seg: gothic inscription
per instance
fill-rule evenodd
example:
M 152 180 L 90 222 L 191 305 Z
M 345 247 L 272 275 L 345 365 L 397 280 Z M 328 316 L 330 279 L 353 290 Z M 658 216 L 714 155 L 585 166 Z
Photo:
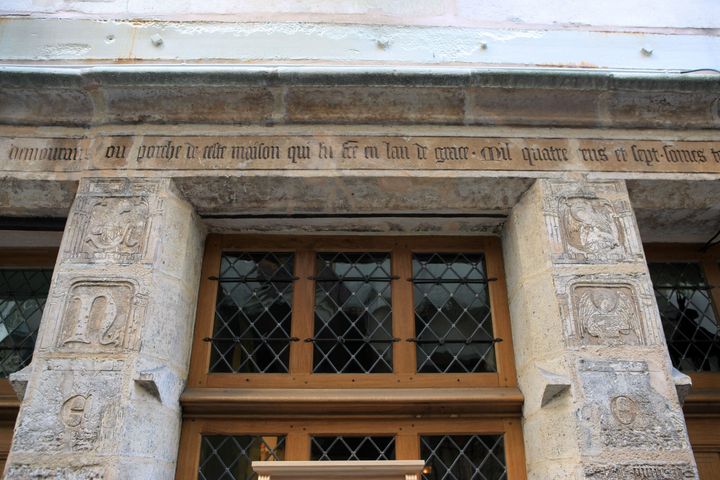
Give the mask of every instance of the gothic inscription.
M 686 172 L 720 173 L 720 144 L 716 141 L 637 140 L 617 139 L 517 137 L 343 135 L 290 135 L 138 136 L 134 137 L 103 135 L 80 139 L 57 138 L 11 137 L 0 138 L 0 164 L 4 170 L 43 171 L 77 171 L 90 168 L 117 169 L 217 170 L 222 169 L 304 169 L 323 170 L 346 169 L 425 169 L 549 171 L 558 170 L 600 171 Z
M 655 464 L 648 463 L 646 464 L 601 465 L 594 465 L 585 468 L 585 478 L 593 480 L 671 480 L 696 479 L 697 477 L 695 470 L 690 464 L 684 463 Z
M 108 352 L 134 348 L 135 338 L 135 307 L 142 306 L 141 297 L 135 295 L 135 287 L 132 283 L 124 281 L 105 282 L 97 281 L 81 281 L 73 285 L 69 291 L 59 335 L 56 345 L 61 350 L 89 352 L 93 351 Z

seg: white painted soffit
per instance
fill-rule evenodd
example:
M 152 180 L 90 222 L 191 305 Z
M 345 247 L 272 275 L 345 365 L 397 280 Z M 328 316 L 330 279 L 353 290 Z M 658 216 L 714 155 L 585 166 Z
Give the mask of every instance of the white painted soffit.
M 372 65 L 493 66 L 584 68 L 615 71 L 674 72 L 702 69 L 720 69 L 720 37 L 715 29 L 663 29 L 631 31 L 529 25 L 523 28 L 421 25 L 317 23 L 292 21 L 284 22 L 155 21 L 151 20 L 121 21 L 84 18 L 44 18 L 8 16 L 0 18 L 0 62 L 25 63 L 100 63 L 107 62 L 190 63 Z

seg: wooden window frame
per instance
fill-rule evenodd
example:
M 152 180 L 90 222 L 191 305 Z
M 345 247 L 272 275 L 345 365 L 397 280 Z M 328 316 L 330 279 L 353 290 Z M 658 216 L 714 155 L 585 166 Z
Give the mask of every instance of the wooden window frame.
M 501 248 L 499 239 L 495 237 L 363 237 L 330 236 L 316 237 L 292 236 L 267 236 L 211 235 L 207 238 L 201 279 L 188 385 L 193 388 L 335 388 L 343 387 L 374 388 L 513 387 L 517 385 Z M 313 373 L 313 344 L 295 341 L 290 347 L 289 373 L 208 373 L 212 344 L 202 340 L 213 335 L 214 319 L 218 282 L 209 278 L 218 275 L 223 252 L 295 252 L 295 276 L 299 278 L 294 282 L 291 327 L 291 337 L 308 338 L 313 336 L 315 286 L 312 279 L 316 252 L 390 252 L 393 278 L 391 286 L 393 336 L 403 340 L 393 344 L 393 373 L 363 374 L 339 374 Z M 437 252 L 485 253 L 486 277 L 497 279 L 487 283 L 494 335 L 504 340 L 495 344 L 497 372 L 479 373 L 416 373 L 416 344 L 404 341 L 415 336 L 414 306 L 412 302 L 399 299 L 413 299 L 412 252 L 422 253 Z
M 311 452 L 311 437 L 315 435 L 395 435 L 396 460 L 421 460 L 421 436 L 430 435 L 503 435 L 506 467 L 508 480 L 521 480 L 526 478 L 526 470 L 520 418 L 467 418 L 457 419 L 435 418 L 394 418 L 390 421 L 382 417 L 368 417 L 361 420 L 355 420 L 344 418 L 300 419 L 235 419 L 197 418 L 186 420 L 183 424 L 181 451 L 185 453 L 179 456 L 176 480 L 197 480 L 200 457 L 201 437 L 205 435 L 285 435 L 285 460 L 309 460 Z
M 37 248 L 0 248 L 0 267 L 4 268 L 53 269 L 54 270 L 59 248 L 39 247 Z M 4 411 L 6 406 L 10 415 L 14 409 L 14 415 L 11 415 L 13 422 L 19 407 L 19 403 L 15 392 L 12 388 L 8 379 L 2 378 L 0 381 L 0 413 L 0 418 L 5 418 Z
M 676 263 L 691 262 L 699 264 L 704 275 L 707 284 L 715 287 L 709 291 L 716 320 L 720 321 L 720 245 L 716 245 L 702 252 L 702 244 L 644 244 L 647 263 L 654 263 L 659 262 Z M 720 385 L 720 372 L 683 372 L 692 378 L 693 386 L 691 392 L 705 389 L 718 389 Z M 717 401 L 720 402 L 720 389 L 717 393 Z

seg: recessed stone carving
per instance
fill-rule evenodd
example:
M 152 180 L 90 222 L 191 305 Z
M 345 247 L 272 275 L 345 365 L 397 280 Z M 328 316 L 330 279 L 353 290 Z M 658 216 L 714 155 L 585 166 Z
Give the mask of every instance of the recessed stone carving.
M 131 181 L 127 179 L 96 179 L 84 185 L 77 197 L 66 256 L 67 260 L 75 262 L 127 264 L 150 260 L 153 249 L 152 240 L 152 227 L 155 217 L 162 212 L 162 200 L 158 194 L 160 181 Z
M 85 413 L 91 398 L 91 395 L 73 395 L 64 402 L 61 409 L 61 419 L 66 426 L 72 428 L 79 427 L 83 422 L 85 417 Z
M 553 262 L 558 263 L 608 263 L 641 261 L 643 257 L 630 206 L 626 200 L 621 186 L 615 182 L 597 182 L 584 184 L 563 182 L 546 182 L 550 191 L 544 202 L 545 220 L 551 242 Z
M 34 414 L 21 417 L 16 428 L 18 435 L 13 445 L 13 452 L 30 451 L 52 453 L 84 452 L 102 454 L 111 454 L 116 447 L 117 437 L 121 425 L 118 421 L 118 409 L 122 400 L 120 391 L 117 386 L 124 376 L 121 370 L 90 370 L 83 368 L 72 370 L 73 366 L 91 366 L 116 369 L 122 366 L 114 362 L 82 362 L 62 360 L 48 362 L 43 368 L 39 379 L 43 382 L 37 391 L 31 396 L 25 408 Z
M 572 292 L 572 299 L 576 306 L 576 313 L 581 337 L 585 344 L 601 344 L 605 343 L 634 344 L 642 343 L 642 337 L 638 323 L 638 315 L 632 290 L 629 286 L 604 286 L 576 285 Z
M 85 352 L 110 352 L 137 348 L 138 318 L 143 315 L 146 302 L 146 295 L 138 294 L 136 284 L 128 280 L 120 280 L 106 281 L 89 279 L 74 282 L 68 292 L 60 328 L 56 343 L 57 349 Z
M 566 340 L 570 346 L 593 345 L 619 346 L 624 345 L 651 345 L 660 343 L 660 332 L 654 316 L 658 314 L 654 310 L 653 296 L 645 282 L 635 277 L 600 274 L 583 276 L 571 275 L 554 277 L 565 325 Z
M 580 377 L 582 385 L 583 399 L 582 411 L 584 436 L 592 448 L 655 450 L 679 450 L 687 448 L 687 440 L 682 412 L 678 406 L 652 388 L 648 368 L 645 362 L 590 360 L 580 360 Z
M 688 463 L 671 463 L 665 464 L 643 463 L 635 464 L 607 465 L 594 465 L 586 467 L 584 473 L 586 479 L 597 480 L 671 480 L 696 479 L 697 475 L 693 466 Z

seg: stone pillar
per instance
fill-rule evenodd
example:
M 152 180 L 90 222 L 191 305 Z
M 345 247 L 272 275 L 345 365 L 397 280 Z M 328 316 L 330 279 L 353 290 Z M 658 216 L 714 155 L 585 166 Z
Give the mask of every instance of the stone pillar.
M 503 241 L 516 360 L 520 387 L 525 396 L 523 425 L 529 480 L 568 479 L 616 480 L 621 479 L 685 479 L 698 478 L 673 378 L 672 369 L 634 216 L 623 181 L 579 181 L 538 180 L 517 204 L 505 226 Z
M 173 480 L 181 422 L 179 398 L 187 376 L 204 237 L 203 228 L 192 207 L 180 197 L 170 179 L 110 179 L 82 179 L 65 231 L 32 364 L 13 378 L 17 390 L 25 392 L 5 473 L 5 479 L 127 480 Z

